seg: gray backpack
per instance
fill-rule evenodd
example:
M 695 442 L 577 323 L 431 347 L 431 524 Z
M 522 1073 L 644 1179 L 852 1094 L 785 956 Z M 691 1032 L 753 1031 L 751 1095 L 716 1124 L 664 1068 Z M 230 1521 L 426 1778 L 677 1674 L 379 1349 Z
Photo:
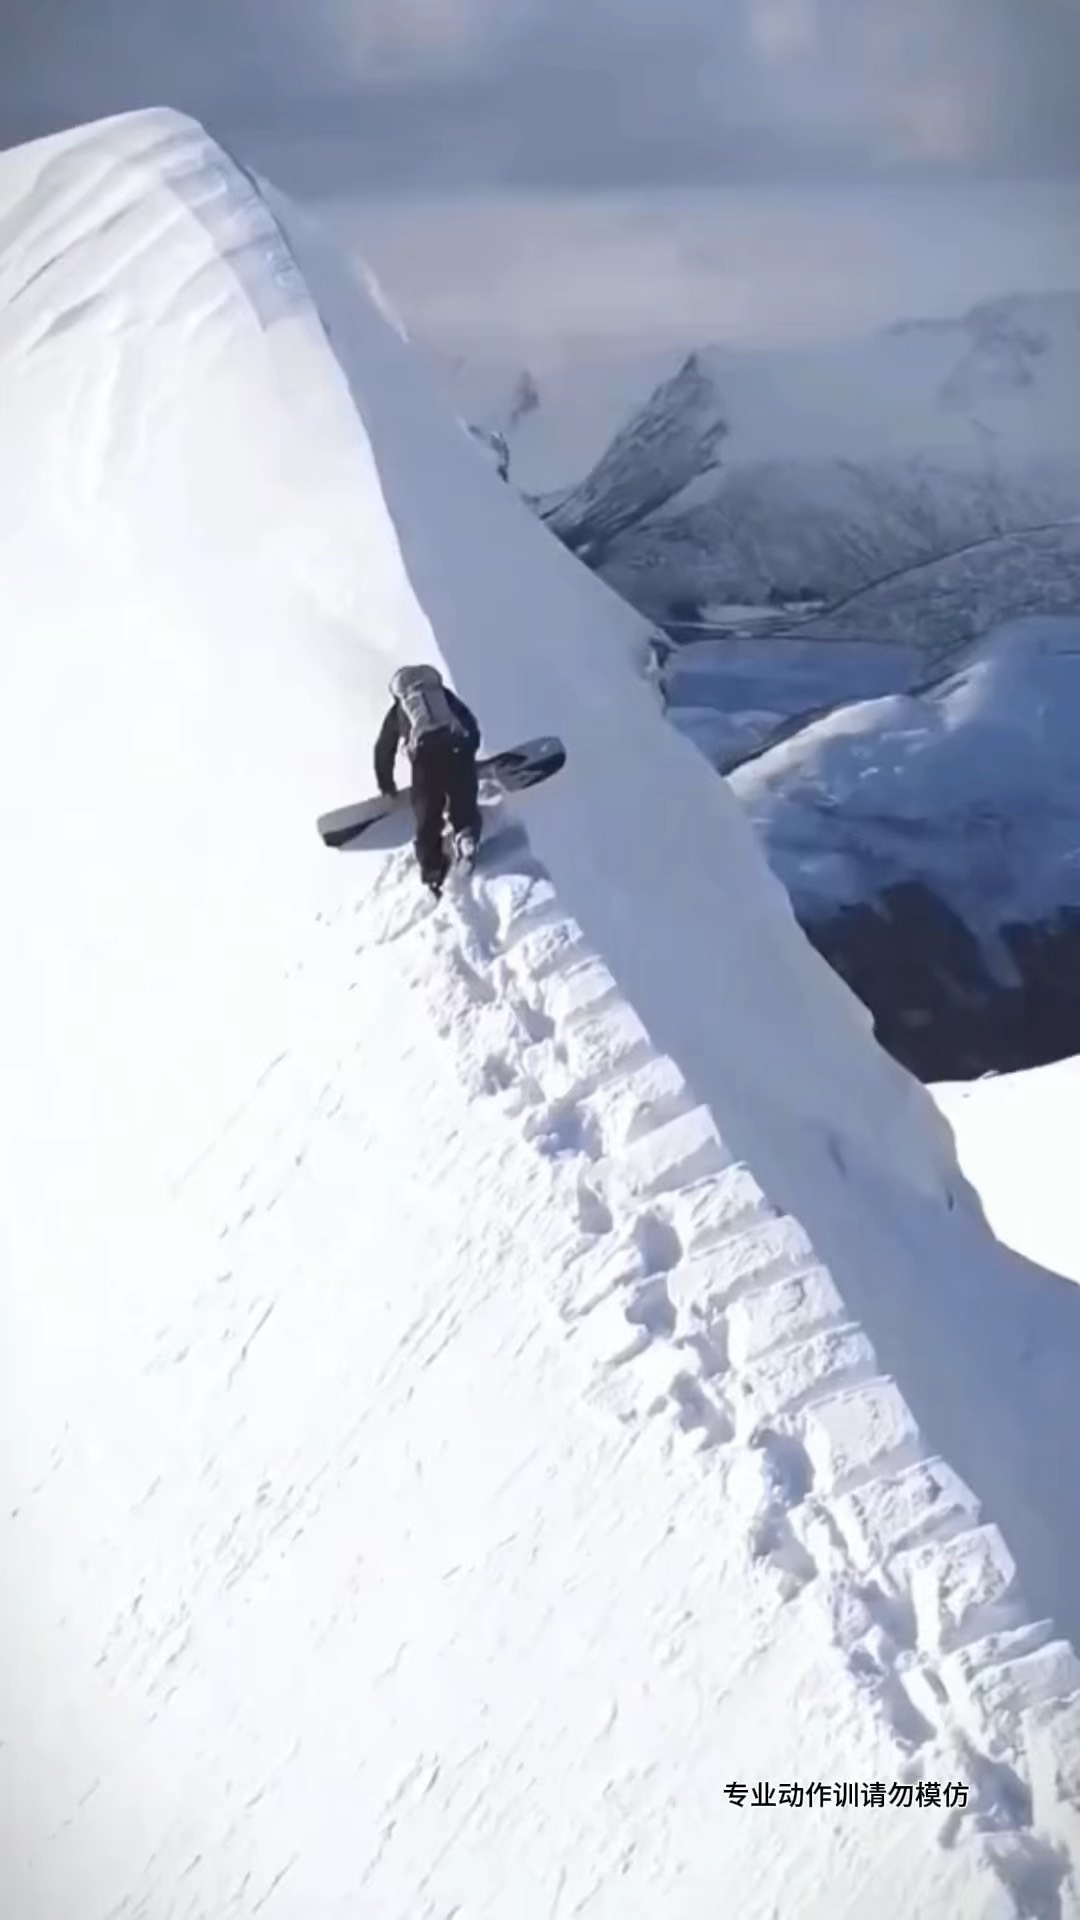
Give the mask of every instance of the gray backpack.
M 425 736 L 435 732 L 449 732 L 460 738 L 464 731 L 451 706 L 440 674 L 433 666 L 423 664 L 404 668 L 395 673 L 390 683 L 390 690 L 403 717 L 403 743 L 409 756 L 413 757 L 420 742 Z

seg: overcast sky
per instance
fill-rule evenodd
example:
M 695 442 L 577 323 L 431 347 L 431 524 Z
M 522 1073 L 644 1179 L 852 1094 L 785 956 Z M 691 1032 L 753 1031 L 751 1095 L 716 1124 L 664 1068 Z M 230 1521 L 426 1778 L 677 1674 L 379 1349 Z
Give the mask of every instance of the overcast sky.
M 168 103 L 194 113 L 243 161 L 331 213 L 345 242 L 374 264 L 411 330 L 457 358 L 547 360 L 703 343 L 824 338 L 903 315 L 959 312 L 989 294 L 1080 284 L 1080 0 L 0 0 L 0 146 L 121 110 Z
M 209 119 L 222 137 L 259 144 L 288 132 L 297 168 L 346 167 L 381 192 L 511 185 L 544 188 L 707 184 L 741 178 L 828 177 L 931 168 L 1001 174 L 1080 173 L 1080 0 L 4 0 L 0 17 L 0 138 L 5 143 L 81 118 L 138 105 L 171 103 Z

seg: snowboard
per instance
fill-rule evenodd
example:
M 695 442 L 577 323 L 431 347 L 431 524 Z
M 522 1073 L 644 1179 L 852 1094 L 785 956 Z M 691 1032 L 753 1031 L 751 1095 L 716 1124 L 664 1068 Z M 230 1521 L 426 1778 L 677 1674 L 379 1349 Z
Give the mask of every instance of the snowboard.
M 414 834 L 410 787 L 404 787 L 391 796 L 375 796 L 321 815 L 316 826 L 325 845 L 336 848 L 359 844 L 369 849 L 383 851 L 407 845 Z M 513 748 L 478 759 L 479 795 L 483 824 L 509 795 L 519 793 L 550 778 L 562 768 L 566 759 L 565 746 L 556 736 L 534 738 Z

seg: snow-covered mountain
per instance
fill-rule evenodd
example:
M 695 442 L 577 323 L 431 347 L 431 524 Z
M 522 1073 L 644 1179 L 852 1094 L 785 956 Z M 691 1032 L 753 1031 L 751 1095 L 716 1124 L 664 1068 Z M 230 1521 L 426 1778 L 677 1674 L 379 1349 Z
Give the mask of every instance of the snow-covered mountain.
M 0 882 L 7 920 L 0 991 L 4 1568 L 0 1770 L 6 1910 L 21 1920 L 193 1916 L 203 1920 L 530 1920 L 543 1914 L 756 1920 L 1073 1917 L 1079 1910 L 1079 1292 L 993 1240 L 930 1098 L 873 1043 L 864 1011 L 808 945 L 727 788 L 665 721 L 641 664 L 647 628 L 553 540 L 435 397 L 378 293 L 269 187 L 259 189 L 193 123 L 161 111 L 89 128 L 0 158 Z M 329 854 L 314 816 L 370 786 L 369 749 L 395 665 L 436 660 L 479 710 L 489 743 L 553 729 L 568 743 L 564 772 L 526 798 L 474 881 L 432 912 L 407 855 Z
M 1080 517 L 1062 524 L 982 539 L 925 565 L 904 568 L 801 625 L 800 638 L 809 646 L 819 641 L 865 643 L 916 650 L 923 656 L 924 666 L 944 662 L 997 627 L 1027 616 L 1075 614 L 1080 608 L 1080 522 Z
M 1080 521 L 1055 528 L 981 541 L 945 560 L 905 570 L 815 618 L 746 621 L 744 610 L 734 609 L 712 631 L 715 637 L 695 638 L 693 628 L 683 629 L 682 644 L 661 646 L 661 683 L 670 720 L 697 744 L 719 771 L 726 773 L 836 707 L 887 693 L 906 693 L 922 685 L 996 627 L 1035 616 L 1030 611 L 1073 618 L 1080 607 Z
M 551 517 L 551 525 L 621 594 L 656 620 L 665 622 L 711 598 L 760 603 L 841 599 L 878 582 L 1011 531 L 1058 524 L 1080 514 L 1080 461 L 1039 460 L 1011 466 L 998 456 L 968 464 L 920 452 L 909 456 L 754 464 L 718 474 L 707 499 L 673 496 L 661 511 L 628 527 L 624 535 L 600 552 L 595 545 L 590 515 L 577 516 L 574 497 Z
M 610 383 L 594 368 L 530 387 L 531 407 L 522 415 L 502 401 L 481 411 L 508 436 L 514 482 L 529 494 L 551 488 L 563 447 L 561 481 L 544 506 L 552 527 L 629 599 L 655 619 L 712 600 L 757 603 L 801 597 L 833 601 L 887 576 L 1004 532 L 1063 521 L 1080 514 L 1080 291 L 988 301 L 958 320 L 902 323 L 868 339 L 797 351 L 702 350 L 678 366 L 641 365 L 637 397 L 628 403 L 632 366 L 613 368 Z M 607 423 L 606 443 L 595 446 L 601 421 Z
M 944 677 L 917 694 L 899 693 L 842 707 L 738 768 L 731 780 L 812 938 L 876 1014 L 879 1036 L 922 1077 L 942 1079 L 1058 1059 L 1080 1048 L 1080 617 L 1022 619 L 994 630 Z

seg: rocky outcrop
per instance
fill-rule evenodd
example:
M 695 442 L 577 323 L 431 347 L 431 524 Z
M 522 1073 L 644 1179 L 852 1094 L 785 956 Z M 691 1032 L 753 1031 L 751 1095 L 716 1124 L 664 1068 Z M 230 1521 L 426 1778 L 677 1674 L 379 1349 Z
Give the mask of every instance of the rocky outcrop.
M 720 397 L 710 376 L 697 355 L 690 355 L 677 373 L 661 385 L 621 431 L 591 473 L 547 514 L 548 523 L 565 544 L 588 564 L 601 571 L 614 545 L 682 493 L 687 486 L 717 466 L 719 446 L 729 432 Z

